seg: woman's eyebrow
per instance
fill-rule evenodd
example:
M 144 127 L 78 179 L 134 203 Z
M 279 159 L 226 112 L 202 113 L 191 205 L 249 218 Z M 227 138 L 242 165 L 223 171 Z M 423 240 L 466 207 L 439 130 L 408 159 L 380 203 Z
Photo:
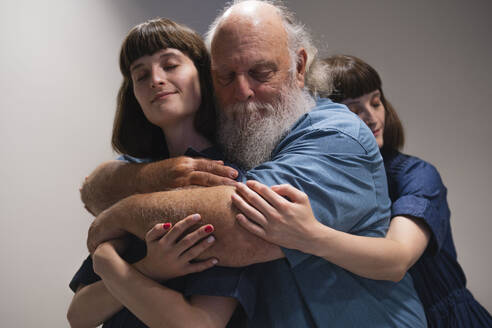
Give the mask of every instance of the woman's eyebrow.
M 168 53 L 164 53 L 158 57 L 160 58 L 158 59 L 162 59 L 164 57 L 173 57 L 177 58 L 180 57 L 176 54 L 171 52 L 166 52 Z M 142 63 L 137 63 L 139 64 L 131 65 L 130 68 L 130 72 L 134 70 L 139 68 L 140 67 L 145 65 Z
M 346 105 L 346 106 L 354 104 L 357 104 L 361 102 L 358 100 L 352 100 L 344 104 Z
M 134 70 L 138 69 L 138 68 L 143 66 L 143 63 L 138 63 L 140 64 L 132 65 L 130 67 L 130 72 L 134 71 Z

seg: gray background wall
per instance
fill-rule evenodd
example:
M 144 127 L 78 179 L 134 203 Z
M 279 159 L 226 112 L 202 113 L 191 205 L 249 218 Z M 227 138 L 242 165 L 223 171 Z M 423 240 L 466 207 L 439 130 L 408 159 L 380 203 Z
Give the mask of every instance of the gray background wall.
M 83 210 L 77 190 L 84 178 L 99 162 L 113 158 L 109 143 L 116 92 L 120 82 L 117 59 L 120 43 L 131 26 L 149 18 L 165 16 L 187 24 L 203 33 L 224 1 L 120 1 L 112 0 L 64 1 L 60 0 L 38 1 L 17 0 L 0 2 L 0 166 L 0 252 L 2 267 L 0 271 L 0 325 L 4 327 L 67 327 L 65 314 L 72 295 L 67 283 L 86 255 L 85 236 L 92 217 Z M 449 191 L 453 231 L 460 261 L 468 277 L 469 287 L 486 308 L 492 311 L 492 285 L 489 281 L 492 271 L 490 258 L 492 222 L 489 218 L 492 149 L 488 143 L 489 123 L 492 118 L 489 93 L 492 71 L 489 64 L 492 53 L 490 38 L 492 3 L 486 0 L 385 1 L 381 0 L 315 1 L 290 0 L 286 2 L 312 30 L 324 53 L 344 52 L 357 55 L 367 60 L 381 73 L 386 93 L 400 114 L 407 131 L 406 152 L 422 157 L 437 166 Z

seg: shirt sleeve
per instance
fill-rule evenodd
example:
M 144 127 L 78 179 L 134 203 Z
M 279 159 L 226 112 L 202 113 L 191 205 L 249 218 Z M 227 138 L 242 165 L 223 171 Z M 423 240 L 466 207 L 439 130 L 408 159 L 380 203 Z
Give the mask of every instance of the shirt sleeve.
M 258 265 L 250 265 L 252 266 L 238 268 L 220 267 L 214 267 L 202 272 L 188 275 L 186 279 L 185 287 L 183 292 L 184 296 L 201 295 L 231 297 L 236 299 L 240 303 L 248 317 L 252 319 L 256 301 L 256 290 L 258 275 Z
M 355 138 L 335 129 L 313 129 L 288 137 L 279 145 L 280 149 L 269 162 L 263 164 L 249 171 L 244 179 L 256 180 L 269 186 L 278 184 L 287 183 L 303 191 L 308 195 L 315 216 L 320 222 L 337 230 L 368 236 L 384 236 L 389 222 L 389 210 L 390 204 L 387 192 L 386 178 L 382 159 L 374 139 L 369 131 L 364 131 L 362 136 Z M 294 250 L 284 248 L 283 250 L 292 268 L 311 255 Z
M 447 232 L 450 227 L 450 212 L 447 201 L 447 189 L 443 184 L 440 175 L 434 166 L 424 161 L 412 157 L 411 159 L 398 175 L 397 184 L 397 190 L 399 197 L 393 202 L 391 212 L 391 217 L 406 215 L 423 219 L 426 223 L 431 231 L 432 235 L 429 251 L 433 254 L 439 252 L 443 244 Z
M 89 255 L 84 261 L 81 266 L 72 279 L 69 284 L 70 289 L 74 292 L 76 292 L 78 288 L 81 284 L 84 285 L 88 285 L 100 280 L 102 279 L 94 272 L 93 267 L 93 263 L 92 259 Z

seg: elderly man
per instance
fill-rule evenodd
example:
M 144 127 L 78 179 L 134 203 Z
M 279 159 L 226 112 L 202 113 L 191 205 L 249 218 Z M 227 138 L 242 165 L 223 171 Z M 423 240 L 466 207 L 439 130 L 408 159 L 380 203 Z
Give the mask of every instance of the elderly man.
M 336 229 L 367 236 L 383 236 L 388 225 L 389 203 L 383 165 L 376 143 L 367 127 L 344 107 L 325 100 L 314 101 L 303 88 L 307 62 L 313 57 L 309 37 L 284 8 L 260 1 L 245 1 L 233 5 L 217 18 L 207 36 L 211 51 L 213 79 L 220 111 L 219 141 L 228 159 L 248 170 L 238 178 L 243 181 L 253 179 L 269 185 L 288 183 L 302 190 L 309 195 L 315 216 Z M 201 213 L 204 222 L 212 222 L 216 229 L 217 244 L 205 255 L 217 257 L 222 266 L 238 266 L 266 262 L 254 267 L 257 278 L 257 295 L 254 309 L 248 314 L 251 327 L 399 326 L 425 327 L 425 317 L 408 275 L 399 283 L 373 281 L 356 276 L 318 257 L 270 244 L 242 229 L 237 222 L 230 200 L 235 187 L 219 186 L 142 194 L 127 197 L 99 215 L 89 231 L 88 245 L 91 251 L 104 240 L 119 237 L 128 232 L 143 238 L 146 232 L 164 216 L 176 221 L 188 214 Z M 132 181 L 144 171 L 131 170 L 131 164 L 120 164 L 117 169 L 103 167 L 90 178 L 83 190 L 88 208 L 98 212 L 117 200 L 89 194 L 108 184 L 123 190 L 118 194 L 123 197 L 137 192 L 133 184 L 123 185 L 117 181 Z

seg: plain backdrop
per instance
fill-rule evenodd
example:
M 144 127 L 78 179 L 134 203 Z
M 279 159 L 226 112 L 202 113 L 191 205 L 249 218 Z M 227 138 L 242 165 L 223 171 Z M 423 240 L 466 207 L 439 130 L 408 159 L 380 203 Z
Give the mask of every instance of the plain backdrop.
M 225 1 L 214 0 L 144 1 L 117 0 L 57 1 L 4 1 L 0 2 L 0 149 L 1 159 L 0 182 L 0 252 L 2 266 L 0 273 L 0 326 L 5 327 L 68 327 L 65 316 L 72 294 L 67 285 L 86 255 L 85 240 L 91 217 L 81 206 L 78 189 L 83 179 L 99 163 L 115 156 L 110 147 L 110 137 L 117 90 L 121 81 L 117 60 L 120 45 L 128 30 L 135 24 L 160 15 L 187 24 L 202 34 Z M 322 54 L 347 53 L 359 56 L 374 66 L 382 76 L 385 93 L 399 113 L 407 132 L 406 152 L 424 158 L 437 166 L 449 191 L 448 198 L 452 213 L 452 227 L 459 259 L 468 277 L 468 286 L 477 298 L 488 310 L 492 310 L 491 258 L 492 244 L 490 237 L 492 222 L 489 218 L 492 149 L 489 142 L 489 127 L 492 117 L 490 103 L 492 43 L 490 38 L 492 3 L 488 0 L 385 1 L 381 0 L 310 1 L 292 0 L 285 2 L 312 31 Z

